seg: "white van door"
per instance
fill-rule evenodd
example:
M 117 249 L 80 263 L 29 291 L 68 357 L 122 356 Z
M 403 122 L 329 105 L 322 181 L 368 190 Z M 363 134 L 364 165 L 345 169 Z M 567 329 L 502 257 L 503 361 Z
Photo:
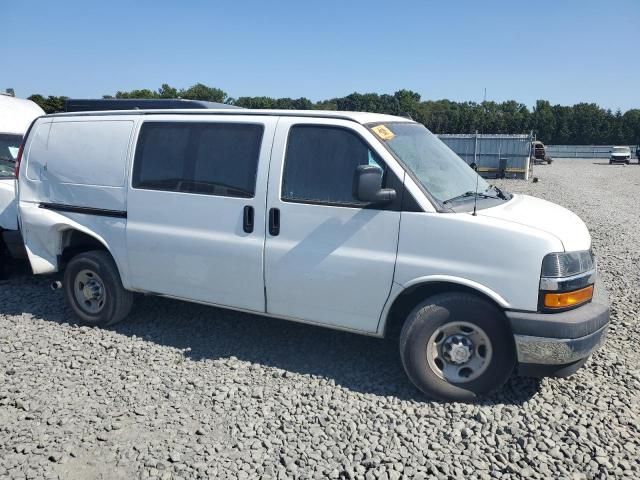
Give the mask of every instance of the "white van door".
M 266 183 L 270 151 L 277 119 L 272 117 L 184 116 L 168 116 L 149 117 L 142 125 L 139 132 L 128 193 L 127 246 L 133 287 L 139 290 L 257 312 L 265 312 L 263 265 Z
M 395 178 L 395 184 L 401 184 L 366 141 L 364 127 L 349 121 L 315 118 L 301 119 L 282 117 L 279 122 L 273 149 L 268 190 L 268 226 L 265 245 L 265 274 L 268 314 L 370 333 L 376 332 L 380 315 L 391 289 L 397 248 L 400 214 L 398 202 L 380 207 L 364 204 L 353 197 L 354 174 L 358 165 L 377 164 L 386 171 L 386 186 Z

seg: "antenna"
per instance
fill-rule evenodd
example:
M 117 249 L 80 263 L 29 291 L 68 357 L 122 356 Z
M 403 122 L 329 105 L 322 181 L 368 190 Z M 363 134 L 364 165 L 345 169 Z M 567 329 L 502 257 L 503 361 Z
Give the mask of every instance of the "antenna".
M 476 216 L 477 208 L 477 199 L 478 193 L 479 175 L 476 169 L 476 176 L 477 174 L 476 181 L 475 194 L 474 199 L 474 203 L 473 216 Z
M 474 200 L 473 216 L 477 216 L 477 202 L 478 194 L 479 180 L 478 165 L 476 162 L 476 182 Z M 486 114 L 486 86 L 484 89 L 483 103 L 483 107 Z M 484 117 L 481 129 L 483 133 L 484 128 Z M 476 132 L 476 143 L 477 141 L 477 130 Z M 478 160 L 479 162 L 480 157 L 479 155 Z M 481 141 L 480 144 L 481 146 Z

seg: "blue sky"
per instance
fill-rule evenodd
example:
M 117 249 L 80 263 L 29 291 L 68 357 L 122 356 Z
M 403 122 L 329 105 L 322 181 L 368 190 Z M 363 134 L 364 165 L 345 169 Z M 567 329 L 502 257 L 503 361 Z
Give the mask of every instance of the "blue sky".
M 419 92 L 424 99 L 480 100 L 486 87 L 488 100 L 514 99 L 530 106 L 540 97 L 562 105 L 593 101 L 610 109 L 640 108 L 640 0 L 438 1 L 382 1 L 372 0 L 272 1 L 157 0 L 59 1 L 0 0 L 4 65 L 0 70 L 0 88 L 12 87 L 22 97 L 35 93 L 90 98 L 136 88 L 158 88 L 163 82 L 181 88 L 200 82 L 223 89 L 231 96 L 306 96 L 313 101 L 358 92 L 392 93 L 404 87 Z

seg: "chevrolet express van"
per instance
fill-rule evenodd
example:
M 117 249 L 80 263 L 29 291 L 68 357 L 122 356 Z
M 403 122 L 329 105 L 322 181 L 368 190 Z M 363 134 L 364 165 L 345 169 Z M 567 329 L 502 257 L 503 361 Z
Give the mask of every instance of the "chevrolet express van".
M 38 118 L 27 137 L 19 167 L 19 215 L 28 256 L 35 275 L 64 271 L 62 285 L 69 307 L 83 324 L 105 327 L 125 319 L 137 294 L 153 294 L 380 337 L 399 331 L 400 357 L 410 380 L 425 393 L 446 400 L 470 400 L 501 386 L 516 369 L 524 375 L 567 375 L 578 369 L 604 340 L 610 316 L 606 295 L 598 283 L 590 235 L 584 223 L 572 212 L 541 199 L 509 194 L 483 180 L 423 125 L 404 118 L 370 113 L 250 110 L 141 110 L 55 114 Z

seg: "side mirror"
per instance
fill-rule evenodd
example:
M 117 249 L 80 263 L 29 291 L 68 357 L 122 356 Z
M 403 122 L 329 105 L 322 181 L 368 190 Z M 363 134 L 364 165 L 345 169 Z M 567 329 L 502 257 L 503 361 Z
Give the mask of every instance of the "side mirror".
M 473 162 L 469 165 L 474 171 L 476 171 L 477 173 L 478 167 L 477 163 Z
M 382 186 L 383 173 L 381 169 L 374 165 L 361 165 L 356 168 L 354 187 L 354 194 L 357 199 L 363 202 L 378 204 L 392 202 L 396 197 L 396 191 L 393 189 L 383 189 Z

